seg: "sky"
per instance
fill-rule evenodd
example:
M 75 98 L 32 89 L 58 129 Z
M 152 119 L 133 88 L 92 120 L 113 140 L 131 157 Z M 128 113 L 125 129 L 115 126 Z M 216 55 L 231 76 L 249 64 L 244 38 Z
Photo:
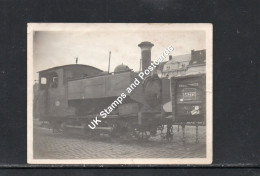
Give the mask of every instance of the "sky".
M 205 31 L 174 31 L 166 30 L 168 31 L 154 30 L 141 31 L 135 30 L 108 30 L 104 29 L 105 30 L 93 31 L 35 31 L 33 37 L 33 64 L 34 80 L 38 80 L 38 76 L 37 72 L 53 67 L 70 64 L 75 64 L 75 58 L 78 57 L 78 64 L 84 64 L 96 67 L 106 72 L 108 68 L 109 51 L 111 51 L 111 58 L 110 71 L 112 72 L 116 66 L 123 63 L 135 71 L 139 71 L 139 67 L 141 56 L 141 50 L 137 45 L 144 41 L 148 41 L 154 44 L 151 54 L 152 61 L 158 58 L 168 46 L 173 45 L 174 51 L 170 54 L 174 56 L 186 54 L 190 54 L 191 50 L 199 50 L 207 48 L 205 47 Z

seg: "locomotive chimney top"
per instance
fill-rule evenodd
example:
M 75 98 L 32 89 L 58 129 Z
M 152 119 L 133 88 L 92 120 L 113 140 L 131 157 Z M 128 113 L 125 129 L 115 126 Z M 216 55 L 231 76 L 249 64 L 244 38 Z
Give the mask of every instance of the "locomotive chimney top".
M 143 42 L 138 45 L 142 50 L 151 50 L 151 48 L 155 45 L 150 42 L 146 41 Z
M 142 63 L 142 71 L 146 70 L 151 64 L 151 48 L 155 45 L 150 42 L 146 41 L 145 41 L 143 42 L 138 45 L 141 49 Z

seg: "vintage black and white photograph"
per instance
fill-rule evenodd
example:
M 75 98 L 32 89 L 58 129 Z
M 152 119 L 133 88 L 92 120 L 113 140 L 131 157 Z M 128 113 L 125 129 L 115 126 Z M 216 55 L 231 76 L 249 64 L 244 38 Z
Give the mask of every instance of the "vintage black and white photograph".
M 163 24 L 99 23 L 73 23 L 28 23 L 27 33 L 28 45 L 27 72 L 28 76 L 27 89 L 28 96 L 27 103 L 27 162 L 31 164 L 159 164 L 167 165 L 178 164 L 210 164 L 212 160 L 212 123 L 213 119 L 212 110 L 212 36 L 213 28 L 212 24 L 202 23 L 184 24 Z

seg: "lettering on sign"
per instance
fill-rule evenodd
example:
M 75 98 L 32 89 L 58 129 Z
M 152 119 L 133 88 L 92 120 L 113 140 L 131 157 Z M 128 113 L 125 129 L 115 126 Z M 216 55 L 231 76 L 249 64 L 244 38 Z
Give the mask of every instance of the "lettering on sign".
M 183 100 L 196 100 L 196 94 L 197 96 L 196 89 L 197 88 L 184 88 L 183 91 Z

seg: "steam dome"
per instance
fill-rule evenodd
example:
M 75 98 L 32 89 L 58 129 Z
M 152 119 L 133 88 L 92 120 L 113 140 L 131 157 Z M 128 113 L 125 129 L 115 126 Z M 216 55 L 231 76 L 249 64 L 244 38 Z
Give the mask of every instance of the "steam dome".
M 115 74 L 117 72 L 123 72 L 128 71 L 131 69 L 126 65 L 122 64 L 117 66 L 116 66 L 114 70 Z

